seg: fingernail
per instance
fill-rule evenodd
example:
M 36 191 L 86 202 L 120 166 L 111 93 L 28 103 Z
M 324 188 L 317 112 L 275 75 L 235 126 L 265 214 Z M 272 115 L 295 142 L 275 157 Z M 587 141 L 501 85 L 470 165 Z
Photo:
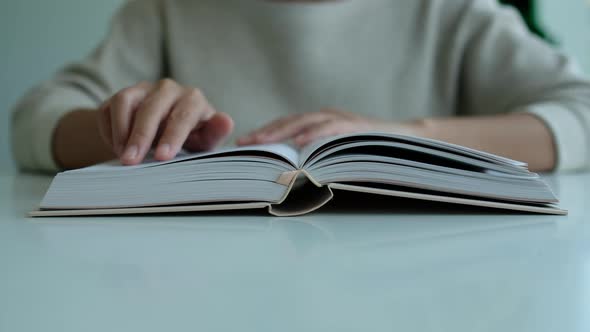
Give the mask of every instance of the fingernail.
M 170 153 L 171 149 L 171 148 L 170 144 L 163 144 L 159 146 L 156 154 L 159 156 L 163 156 L 168 157 Z
M 136 158 L 138 154 L 138 148 L 136 145 L 132 145 L 127 148 L 123 156 L 123 159 L 132 160 Z

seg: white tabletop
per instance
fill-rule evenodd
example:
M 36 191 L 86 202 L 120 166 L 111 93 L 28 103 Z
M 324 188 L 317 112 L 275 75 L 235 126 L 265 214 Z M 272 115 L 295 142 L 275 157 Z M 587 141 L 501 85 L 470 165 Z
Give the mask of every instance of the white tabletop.
M 564 175 L 548 179 L 570 213 L 568 217 L 516 214 L 394 201 L 388 206 L 376 206 L 373 213 L 363 213 L 361 209 L 334 207 L 308 216 L 284 219 L 269 217 L 263 213 L 79 218 L 27 219 L 24 215 L 38 204 L 50 181 L 49 177 L 0 174 L 0 331 L 294 331 L 569 331 L 590 331 L 590 227 L 586 213 L 590 200 L 590 175 Z

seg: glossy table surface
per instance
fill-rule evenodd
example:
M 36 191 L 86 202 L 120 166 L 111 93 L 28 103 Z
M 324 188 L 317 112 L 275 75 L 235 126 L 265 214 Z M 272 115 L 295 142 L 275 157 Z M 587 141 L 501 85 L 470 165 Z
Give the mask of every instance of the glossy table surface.
M 373 204 L 371 197 L 358 198 L 359 209 L 336 205 L 308 216 L 282 219 L 255 212 L 226 214 L 30 219 L 24 216 L 38 204 L 50 182 L 50 177 L 3 173 L 0 177 L 0 331 L 323 331 L 590 331 L 590 175 L 553 175 L 548 180 L 570 213 L 567 217 L 508 213 L 443 205 L 417 204 L 406 201 Z

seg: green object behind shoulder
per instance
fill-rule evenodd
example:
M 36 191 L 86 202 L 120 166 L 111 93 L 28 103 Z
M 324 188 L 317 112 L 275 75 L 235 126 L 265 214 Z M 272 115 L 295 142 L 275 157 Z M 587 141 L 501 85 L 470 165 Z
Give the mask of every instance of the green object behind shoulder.
M 551 42 L 551 39 L 541 27 L 539 21 L 536 10 L 536 0 L 500 0 L 501 3 L 513 6 L 521 13 L 526 23 L 531 31 L 541 37 Z

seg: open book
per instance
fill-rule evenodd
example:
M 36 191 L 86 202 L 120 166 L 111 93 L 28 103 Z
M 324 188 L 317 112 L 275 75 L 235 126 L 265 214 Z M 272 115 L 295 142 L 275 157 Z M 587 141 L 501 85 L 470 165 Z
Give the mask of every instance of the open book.
M 186 154 L 167 162 L 148 161 L 138 166 L 122 166 L 115 162 L 57 174 L 38 209 L 31 216 L 63 216 L 185 212 L 246 209 L 267 209 L 271 214 L 279 216 L 293 216 L 311 212 L 323 206 L 341 191 L 359 192 L 358 207 L 362 210 L 363 200 L 370 200 L 373 195 L 381 195 L 547 214 L 567 214 L 556 206 L 558 200 L 539 175 L 529 172 L 526 164 L 475 150 L 434 140 L 407 136 L 373 133 L 340 136 L 320 141 L 299 151 L 285 144 L 230 148 L 198 154 Z

